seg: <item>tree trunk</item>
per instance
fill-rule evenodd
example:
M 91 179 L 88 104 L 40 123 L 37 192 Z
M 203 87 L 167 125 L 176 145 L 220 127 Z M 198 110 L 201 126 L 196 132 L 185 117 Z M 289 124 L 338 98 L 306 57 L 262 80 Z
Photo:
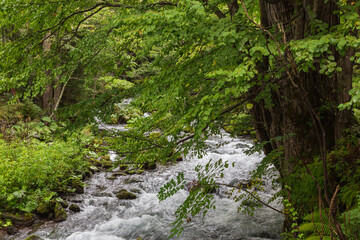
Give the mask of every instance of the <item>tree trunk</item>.
M 350 98 L 348 92 L 352 85 L 352 65 L 349 58 L 353 54 L 350 50 L 346 56 L 342 56 L 333 50 L 338 65 L 342 67 L 343 71 L 332 77 L 320 74 L 318 69 L 307 72 L 299 72 L 295 69 L 288 69 L 288 74 L 284 74 L 283 78 L 271 92 L 272 106 L 266 109 L 263 101 L 253 101 L 254 106 L 252 110 L 253 120 L 258 139 L 262 141 L 269 141 L 275 137 L 296 134 L 279 141 L 274 141 L 265 146 L 265 154 L 283 147 L 284 158 L 275 164 L 282 177 L 288 177 L 293 171 L 295 165 L 304 162 L 309 162 L 314 156 L 322 154 L 324 162 L 325 185 L 328 185 L 326 173 L 326 151 L 333 148 L 338 140 L 343 136 L 343 130 L 349 127 L 353 118 L 350 111 L 339 111 L 337 107 L 340 103 L 348 102 Z M 332 1 L 319 0 L 304 2 L 300 5 L 283 0 L 278 1 L 260 0 L 261 23 L 264 28 L 268 29 L 275 27 L 279 34 L 283 35 L 282 43 L 292 40 L 298 40 L 310 35 L 309 28 L 308 7 L 316 14 L 316 18 L 328 24 L 329 28 L 339 23 L 339 18 L 333 14 L 337 4 Z M 282 58 L 291 64 L 292 60 L 289 52 Z M 268 70 L 266 65 L 258 69 L 260 73 Z M 326 188 L 332 186 L 325 186 L 325 195 L 329 195 Z
M 56 77 L 56 79 L 54 80 L 50 80 L 47 84 L 45 90 L 42 97 L 43 109 L 47 111 L 49 115 L 50 113 L 56 120 L 56 116 L 53 112 L 59 99 L 61 95 L 62 84 L 60 82 L 60 77 Z M 43 42 L 43 51 L 46 52 L 50 52 L 51 48 L 51 41 L 49 37 L 51 36 L 51 32 L 48 32 L 46 36 L 44 37 L 48 38 Z M 51 79 L 51 69 L 47 69 L 46 71 L 46 75 Z

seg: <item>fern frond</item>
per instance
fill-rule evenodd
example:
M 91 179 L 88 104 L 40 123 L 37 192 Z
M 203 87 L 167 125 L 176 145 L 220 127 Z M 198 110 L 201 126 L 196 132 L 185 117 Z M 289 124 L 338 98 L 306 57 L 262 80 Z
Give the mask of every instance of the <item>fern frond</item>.
M 323 210 L 320 218 L 320 212 L 314 212 L 305 216 L 303 219 L 304 221 L 309 222 L 315 222 L 321 223 L 321 222 L 325 225 L 329 225 L 329 220 L 325 211 L 327 211 L 326 209 L 324 212 Z M 322 218 L 322 222 L 321 220 Z
M 311 233 L 317 234 L 322 231 L 322 224 L 318 222 L 312 223 L 306 223 L 308 222 L 301 224 L 299 227 L 299 231 L 308 235 L 313 234 Z M 324 235 L 330 235 L 331 231 L 329 227 L 329 225 L 325 224 L 323 226 Z
M 305 239 L 307 240 L 321 240 L 321 238 L 320 236 L 311 236 L 307 238 Z M 322 239 L 323 240 L 331 240 L 330 236 L 324 236 Z

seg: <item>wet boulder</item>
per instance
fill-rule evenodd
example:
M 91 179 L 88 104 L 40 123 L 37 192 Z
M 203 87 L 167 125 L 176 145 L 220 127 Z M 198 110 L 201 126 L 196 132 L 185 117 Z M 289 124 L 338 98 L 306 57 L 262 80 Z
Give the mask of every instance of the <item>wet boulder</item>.
M 1 218 L 4 219 L 9 219 L 12 223 L 13 225 L 18 226 L 28 227 L 32 225 L 35 221 L 37 216 L 31 213 L 19 214 L 14 214 L 6 212 L 2 212 L 4 213 L 1 213 Z
M 156 163 L 154 162 L 148 162 L 143 165 L 143 169 L 148 170 L 152 170 L 156 169 Z
M 56 203 L 55 201 L 50 201 L 48 202 L 41 202 L 36 210 L 36 212 L 39 216 L 43 217 L 47 217 L 54 212 L 54 210 Z
M 54 221 L 57 222 L 65 221 L 67 218 L 67 214 L 65 210 L 60 203 L 56 203 L 56 205 L 54 211 L 55 217 Z
M 123 170 L 128 170 L 128 165 L 124 164 L 121 164 L 119 167 L 119 169 L 125 171 Z
M 31 236 L 25 239 L 26 240 L 44 240 L 40 237 L 35 235 L 31 235 Z
M 126 176 L 127 174 L 123 172 L 119 171 L 115 172 L 113 172 L 112 176 L 116 177 L 121 176 Z
M 81 210 L 79 206 L 75 204 L 71 204 L 69 207 L 70 210 L 74 212 L 80 212 Z
M 126 178 L 124 181 L 125 184 L 137 183 L 142 182 L 144 181 L 140 179 L 135 177 L 128 177 L 130 178 Z
M 9 235 L 14 235 L 18 233 L 18 232 L 17 228 L 12 225 L 11 225 L 7 227 L 6 228 L 6 233 Z
M 125 173 L 130 175 L 137 174 L 141 174 L 145 171 L 144 170 L 136 169 L 131 169 L 133 170 L 129 170 L 125 171 Z
M 60 203 L 61 204 L 63 208 L 68 208 L 69 207 L 69 203 L 67 201 L 63 200 L 61 200 Z
M 128 190 L 122 189 L 116 193 L 116 197 L 119 199 L 136 199 L 136 195 L 132 193 L 127 191 Z
M 107 169 L 111 168 L 113 167 L 113 163 L 110 159 L 110 156 L 108 155 L 104 156 L 103 155 L 100 159 L 101 164 L 102 168 Z

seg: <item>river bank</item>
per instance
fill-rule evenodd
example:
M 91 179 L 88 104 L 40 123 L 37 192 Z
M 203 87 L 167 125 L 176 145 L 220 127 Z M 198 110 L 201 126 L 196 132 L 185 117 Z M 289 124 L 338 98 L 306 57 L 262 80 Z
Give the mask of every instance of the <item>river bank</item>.
M 22 229 L 19 234 L 4 239 L 23 239 L 35 235 L 45 239 L 107 239 L 111 240 L 128 239 L 167 239 L 171 229 L 171 224 L 175 218 L 174 213 L 189 193 L 185 190 L 180 190 L 178 194 L 160 203 L 157 197 L 160 187 L 180 172 L 184 172 L 186 180 L 190 182 L 197 178 L 194 169 L 197 164 L 205 165 L 210 159 L 216 160 L 221 158 L 235 165 L 220 181 L 227 184 L 236 181 L 244 181 L 249 178 L 251 172 L 261 160 L 262 156 L 256 154 L 248 156 L 243 153 L 245 147 L 251 145 L 249 140 L 231 138 L 227 133 L 223 132 L 222 136 L 215 136 L 206 141 L 209 147 L 207 156 L 202 159 L 187 159 L 174 165 L 164 166 L 159 166 L 154 170 L 142 172 L 140 174 L 128 175 L 119 174 L 118 168 L 108 172 L 104 171 L 96 173 L 87 181 L 84 190 L 84 194 L 69 196 L 66 200 L 70 203 L 75 203 L 81 208 L 80 212 L 71 212 L 66 221 L 58 223 L 48 222 L 36 229 Z M 239 203 L 227 198 L 227 187 L 219 187 L 214 195 L 216 202 L 216 210 L 208 212 L 207 216 L 203 218 L 198 216 L 191 219 L 186 223 L 184 232 L 179 239 L 275 239 L 279 238 L 283 221 L 282 216 L 266 208 L 260 208 L 254 211 L 254 217 L 238 212 Z M 264 181 L 266 187 L 259 193 L 262 199 L 267 200 L 277 191 L 271 188 L 271 176 Z M 120 199 L 116 196 L 122 188 L 136 195 L 136 199 L 128 200 Z M 274 207 L 281 208 L 281 204 L 276 203 Z M 114 153 L 110 158 L 114 160 Z

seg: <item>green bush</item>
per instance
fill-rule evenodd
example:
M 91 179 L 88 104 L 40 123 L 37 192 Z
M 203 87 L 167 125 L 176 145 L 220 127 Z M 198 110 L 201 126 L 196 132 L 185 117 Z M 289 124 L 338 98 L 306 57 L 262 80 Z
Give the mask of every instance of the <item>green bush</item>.
M 42 116 L 42 111 L 40 107 L 28 100 L 24 102 L 16 103 L 7 103 L 4 99 L 0 100 L 0 133 L 7 135 L 9 134 L 8 129 L 20 121 L 29 121 L 33 120 L 38 119 Z
M 358 199 L 357 207 L 342 214 L 342 221 L 343 222 L 342 227 L 349 240 L 359 240 L 360 238 L 360 195 L 357 195 L 357 201 Z
M 39 203 L 51 199 L 58 192 L 68 188 L 66 179 L 78 178 L 79 173 L 86 169 L 87 163 L 83 157 L 85 153 L 77 137 L 71 137 L 66 142 L 57 140 L 50 143 L 41 142 L 35 139 L 28 141 L 20 141 L 8 143 L 0 139 L 0 209 L 10 210 L 17 209 L 28 212 L 35 210 Z

